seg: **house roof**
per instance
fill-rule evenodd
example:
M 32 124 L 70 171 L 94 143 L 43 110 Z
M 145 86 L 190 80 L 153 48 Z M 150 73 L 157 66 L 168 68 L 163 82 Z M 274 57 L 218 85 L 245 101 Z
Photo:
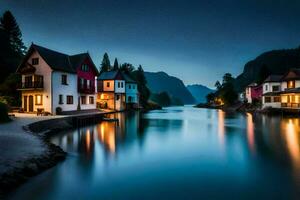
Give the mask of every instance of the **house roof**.
M 129 83 L 136 83 L 136 81 L 132 79 L 129 75 L 123 73 L 123 76 L 126 82 Z
M 287 81 L 287 80 L 291 80 L 300 79 L 300 69 L 298 69 L 292 68 L 294 69 L 290 69 L 282 78 L 282 80 Z
M 264 83 L 271 82 L 280 82 L 283 76 L 281 75 L 271 75 L 267 77 L 264 81 Z
M 17 73 L 23 65 L 27 63 L 24 62 L 26 62 L 33 51 L 36 50 L 49 66 L 54 70 L 72 73 L 76 73 L 76 68 L 85 60 L 83 59 L 89 58 L 96 72 L 97 73 L 98 73 L 97 69 L 90 57 L 88 53 L 84 53 L 72 55 L 72 56 L 52 50 L 35 44 L 32 44 L 29 49 L 25 57 L 20 65 L 17 70 Z
M 107 72 L 101 72 L 97 79 L 100 80 L 114 80 L 119 73 L 119 71 L 109 71 Z

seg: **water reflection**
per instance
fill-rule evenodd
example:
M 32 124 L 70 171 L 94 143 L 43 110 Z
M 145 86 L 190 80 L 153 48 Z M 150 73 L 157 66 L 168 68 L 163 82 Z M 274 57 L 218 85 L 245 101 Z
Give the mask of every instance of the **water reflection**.
M 253 118 L 252 114 L 248 113 L 247 114 L 247 134 L 248 144 L 251 151 L 253 154 L 255 151 L 255 144 L 254 125 Z
M 124 199 L 181 199 L 188 196 L 198 199 L 231 199 L 234 193 L 237 199 L 253 199 L 258 196 L 262 199 L 289 199 L 294 194 L 298 197 L 300 177 L 300 119 L 247 114 L 231 114 L 218 110 L 207 110 L 185 107 L 183 108 L 169 108 L 162 111 L 156 111 L 145 114 L 137 112 L 111 115 L 107 117 L 118 119 L 118 122 L 103 122 L 54 136 L 50 138 L 52 142 L 59 145 L 69 153 L 68 159 L 39 180 L 24 187 L 18 193 L 17 197 L 30 199 L 34 193 L 41 199 L 46 196 L 50 199 L 69 199 L 73 197 L 80 199 L 111 199 L 115 198 Z M 50 180 L 46 186 L 42 188 L 38 186 L 45 180 Z M 80 194 L 72 194 L 72 191 L 81 190 Z
M 286 141 L 287 149 L 289 153 L 293 166 L 295 174 L 297 177 L 297 179 L 300 179 L 300 152 L 299 133 L 300 129 L 299 128 L 299 121 L 298 117 L 297 119 L 293 118 L 295 119 L 288 119 L 282 120 L 281 125 L 283 130 L 284 130 L 283 134 Z

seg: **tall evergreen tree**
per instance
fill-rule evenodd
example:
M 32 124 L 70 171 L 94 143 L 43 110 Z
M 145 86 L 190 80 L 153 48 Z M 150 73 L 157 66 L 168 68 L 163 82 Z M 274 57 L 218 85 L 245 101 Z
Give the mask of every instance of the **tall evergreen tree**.
M 143 107 L 146 107 L 148 103 L 148 100 L 150 96 L 150 91 L 147 86 L 146 84 L 147 84 L 146 78 L 144 74 L 144 71 L 141 65 L 139 65 L 138 69 L 133 72 L 133 75 L 138 84 L 138 89 L 140 96 L 140 102 Z
M 119 69 L 119 66 L 117 58 L 115 58 L 113 68 L 114 72 L 115 71 Z
M 105 51 L 105 54 L 104 54 L 100 69 L 100 73 L 102 72 L 106 72 L 111 70 L 111 66 L 109 57 L 107 53 Z
M 134 71 L 134 66 L 132 64 L 128 63 L 124 63 L 120 66 L 120 70 L 127 74 L 129 74 Z
M 24 55 L 26 51 L 26 48 L 22 40 L 22 34 L 18 24 L 17 23 L 15 18 L 10 11 L 5 11 L 3 15 L 0 20 L 1 24 L 1 26 L 8 34 L 10 43 L 13 50 L 17 53 L 21 55 Z

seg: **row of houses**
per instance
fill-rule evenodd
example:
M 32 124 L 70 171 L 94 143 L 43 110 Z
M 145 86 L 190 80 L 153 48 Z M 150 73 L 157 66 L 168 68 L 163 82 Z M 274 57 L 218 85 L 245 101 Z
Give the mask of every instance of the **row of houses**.
M 138 106 L 139 98 L 137 87 L 137 83 L 127 75 L 119 71 L 112 71 L 99 73 L 93 61 L 88 53 L 84 53 L 73 55 L 68 55 L 34 44 L 32 44 L 23 60 L 17 69 L 17 73 L 21 74 L 22 80 L 18 87 L 21 92 L 22 100 L 22 111 L 30 113 L 42 112 L 56 114 L 59 112 L 64 112 L 82 110 L 93 110 L 97 108 L 104 108 L 116 110 L 124 110 L 129 106 L 131 107 Z
M 290 69 L 286 74 L 282 75 L 271 75 L 260 85 L 255 84 L 251 84 L 245 88 L 245 100 L 250 103 L 252 103 L 255 101 L 260 101 L 262 104 L 262 108 L 273 107 L 271 108 L 294 109 L 300 109 L 300 69 Z

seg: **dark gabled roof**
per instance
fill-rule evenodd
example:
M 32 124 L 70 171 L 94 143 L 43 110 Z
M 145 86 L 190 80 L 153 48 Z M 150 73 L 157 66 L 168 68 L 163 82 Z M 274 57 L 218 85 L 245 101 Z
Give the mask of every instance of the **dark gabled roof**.
M 119 71 L 110 71 L 106 72 L 101 72 L 97 79 L 100 80 L 114 80 L 117 76 L 119 73 Z
M 32 46 L 40 55 L 50 67 L 54 70 L 63 71 L 72 73 L 76 73 L 76 69 L 74 68 L 73 67 L 70 61 L 69 55 L 54 51 L 44 47 L 39 46 L 35 44 L 32 44 Z
M 267 77 L 264 81 L 264 83 L 271 82 L 280 82 L 283 76 L 281 75 L 271 75 Z
M 136 83 L 136 81 L 132 79 L 129 75 L 123 73 L 123 76 L 127 84 L 128 83 Z
M 283 81 L 291 80 L 300 79 L 300 69 L 298 69 L 292 68 L 294 69 L 290 69 L 282 78 Z
M 23 66 L 33 51 L 36 50 L 49 66 L 54 70 L 72 73 L 76 73 L 76 68 L 87 58 L 89 58 L 97 74 L 98 74 L 98 71 L 88 53 L 83 53 L 70 56 L 41 46 L 34 44 L 32 44 L 29 49 L 25 57 L 20 65 L 17 70 L 18 73 L 19 71 L 21 66 Z

